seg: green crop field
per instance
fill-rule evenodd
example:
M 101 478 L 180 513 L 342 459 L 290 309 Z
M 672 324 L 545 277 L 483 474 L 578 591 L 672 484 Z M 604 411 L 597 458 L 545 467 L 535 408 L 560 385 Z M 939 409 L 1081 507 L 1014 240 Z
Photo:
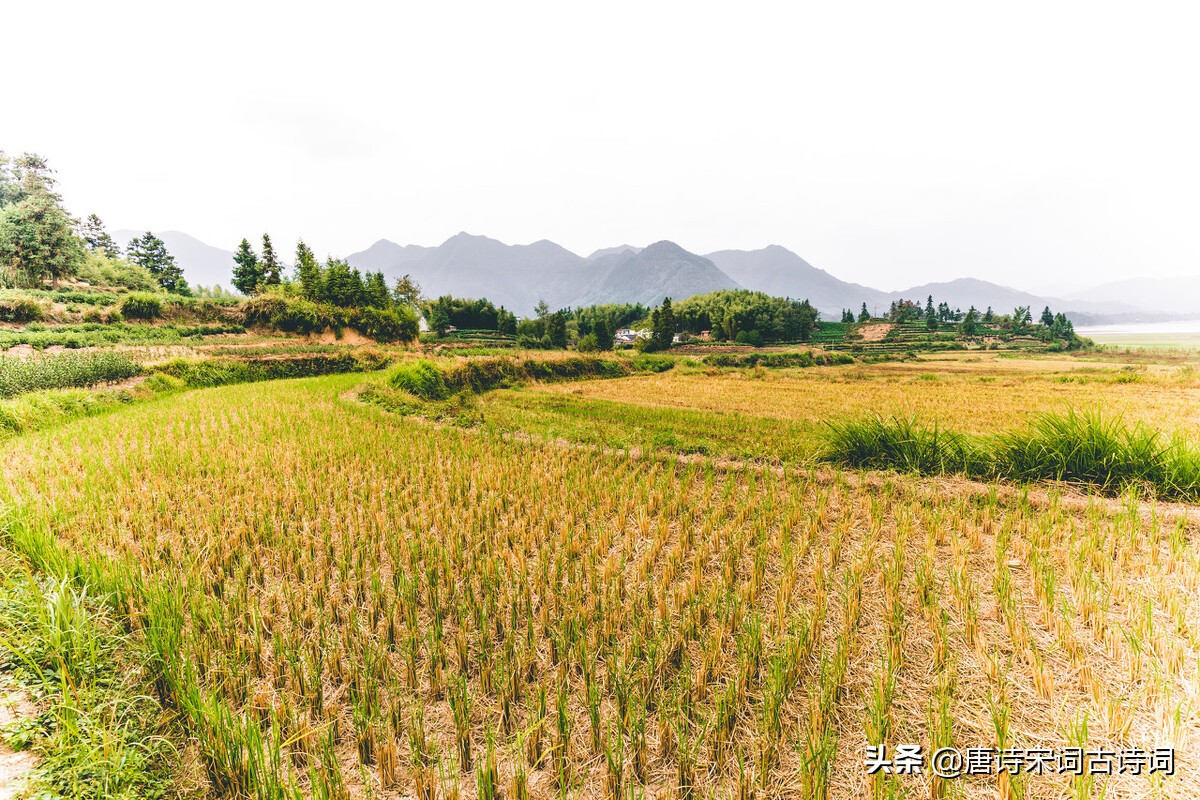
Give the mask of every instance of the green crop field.
M 542 366 L 494 358 L 427 361 L 444 390 L 414 390 L 415 367 L 179 391 L 13 439 L 3 446 L 9 548 L 35 572 L 62 581 L 9 608 L 34 608 L 45 595 L 92 627 L 24 650 L 49 689 L 102 707 L 106 691 L 138 694 L 137 713 L 82 716 L 58 699 L 43 748 L 64 796 L 115 796 L 115 791 L 272 798 L 459 797 L 1035 797 L 1192 797 L 1199 789 L 1195 704 L 1200 698 L 1200 551 L 1192 506 L 1153 498 L 1158 473 L 1123 483 L 1116 454 L 1098 456 L 1115 481 L 1069 474 L 1070 484 L 995 472 L 976 480 L 956 464 L 896 461 L 924 434 L 909 432 L 895 450 L 872 438 L 878 472 L 841 464 L 835 426 L 893 414 L 969 437 L 1022 429 L 1046 410 L 1096 407 L 1153 437 L 1194 436 L 1197 382 L 1187 365 L 996 359 L 798 368 L 715 368 L 682 359 L 664 372 L 566 359 Z M 865 746 L 878 742 L 970 747 L 1176 748 L 1177 774 L 935 776 L 866 774 Z M 91 746 L 87 772 L 65 770 L 81 742 Z M 62 623 L 28 612 L 32 632 Z M 165 745 L 138 747 L 135 731 Z

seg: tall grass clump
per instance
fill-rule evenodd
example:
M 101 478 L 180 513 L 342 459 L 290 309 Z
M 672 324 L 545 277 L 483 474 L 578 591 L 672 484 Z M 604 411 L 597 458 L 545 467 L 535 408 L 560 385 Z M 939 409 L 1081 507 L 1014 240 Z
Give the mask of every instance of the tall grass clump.
M 941 429 L 936 425 L 925 427 L 914 417 L 905 418 L 876 416 L 828 423 L 824 455 L 826 459 L 862 468 L 885 469 L 932 474 L 980 472 L 987 457 L 977 445 L 964 435 Z
M 47 309 L 44 303 L 33 297 L 18 296 L 10 298 L 0 299 L 0 321 L 4 322 L 21 323 L 43 321 L 47 316 Z
M 1127 424 L 1121 417 L 1106 417 L 1096 410 L 1079 411 L 1071 410 L 1065 413 L 1045 413 L 1033 419 L 1027 428 L 998 435 L 995 442 L 998 463 L 1002 464 L 1004 476 L 1020 480 L 1042 479 L 1092 484 L 1104 490 L 1117 491 L 1136 486 L 1145 486 L 1164 496 L 1195 496 L 1200 489 L 1200 454 L 1193 445 L 1176 436 L 1169 438 L 1141 422 Z
M 120 797 L 163 797 L 169 788 L 177 755 L 164 734 L 169 723 L 158 703 L 144 692 L 139 643 L 124 631 L 109 606 L 109 598 L 94 595 L 79 579 L 37 576 L 6 552 L 0 554 L 0 649 L 7 657 L 7 670 L 38 703 L 38 715 L 17 720 L 6 727 L 8 743 L 33 750 L 39 762 L 30 777 L 29 796 L 78 798 L 85 800 Z
M 414 362 L 402 364 L 391 377 L 391 384 L 396 388 L 401 389 L 425 400 L 444 400 L 450 393 L 439 369 L 431 362 L 424 360 L 419 360 Z
M 1111 495 L 1131 489 L 1145 489 L 1159 497 L 1177 499 L 1200 499 L 1200 447 L 1179 436 L 1168 436 L 1140 422 L 1128 423 L 1123 418 L 1106 416 L 1095 410 L 1070 410 L 1064 413 L 1042 413 L 1019 429 L 987 436 L 972 436 L 922 424 L 914 418 L 874 417 L 827 423 L 823 459 L 867 469 L 889 469 L 927 474 L 961 474 L 980 479 L 1000 478 L 1021 481 L 1049 480 L 1087 484 Z
M 121 314 L 125 317 L 131 319 L 148 320 L 160 318 L 163 313 L 163 303 L 161 298 L 155 295 L 146 293 L 131 293 L 122 300 L 120 307 Z

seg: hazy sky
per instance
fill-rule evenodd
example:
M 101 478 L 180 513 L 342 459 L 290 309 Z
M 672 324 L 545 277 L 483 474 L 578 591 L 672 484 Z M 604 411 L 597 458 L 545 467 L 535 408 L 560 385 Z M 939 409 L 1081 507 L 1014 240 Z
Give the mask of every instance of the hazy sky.
M 5 75 L 0 117 L 0 150 L 42 152 L 58 171 L 67 204 L 75 214 L 97 213 L 113 228 L 179 229 L 227 249 L 265 230 L 288 249 L 302 235 L 319 253 L 345 255 L 381 239 L 434 245 L 462 229 L 519 244 L 547 237 L 583 255 L 598 247 L 668 238 L 695 252 L 781 244 L 840 277 L 891 289 L 970 274 L 1025 288 L 1102 282 L 1134 275 L 1200 274 L 1200 126 L 1198 20 L 1189 3 L 1014 2 L 600 3 L 239 3 L 7 3 L 2 11 Z

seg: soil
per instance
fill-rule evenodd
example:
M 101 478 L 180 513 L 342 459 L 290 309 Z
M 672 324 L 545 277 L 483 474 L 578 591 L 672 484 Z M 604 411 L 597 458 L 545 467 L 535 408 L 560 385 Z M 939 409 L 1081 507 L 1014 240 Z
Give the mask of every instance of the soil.
M 15 750 L 0 740 L 0 800 L 7 800 L 21 796 L 26 787 L 27 780 L 37 764 L 37 759 L 31 752 Z M 0 728 L 14 722 L 36 716 L 37 710 L 25 693 L 19 690 L 10 690 L 0 702 Z
M 888 323 L 876 323 L 872 324 L 864 324 L 855 329 L 855 333 L 859 336 L 859 340 L 865 342 L 871 342 L 882 341 L 892 329 L 894 326 Z

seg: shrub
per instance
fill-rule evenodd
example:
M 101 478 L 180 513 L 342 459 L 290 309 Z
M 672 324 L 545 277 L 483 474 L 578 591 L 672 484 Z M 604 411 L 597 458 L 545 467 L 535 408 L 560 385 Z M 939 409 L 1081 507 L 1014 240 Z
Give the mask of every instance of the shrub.
M 669 357 L 661 356 L 655 356 L 644 354 L 639 354 L 633 358 L 631 362 L 633 369 L 640 371 L 656 373 L 661 373 L 672 369 L 675 365 L 675 360 Z
M 286 302 L 271 320 L 273 325 L 283 331 L 306 334 L 317 333 L 325 330 L 328 326 L 328 320 L 318 305 L 306 299 L 300 298 Z
M 47 311 L 44 304 L 31 297 L 17 297 L 0 301 L 0 321 L 18 323 L 36 322 L 45 320 L 47 316 Z
M 751 330 L 747 331 L 741 331 L 736 334 L 735 339 L 735 343 L 743 345 L 748 345 L 756 347 L 762 346 L 763 342 L 763 335 L 757 330 Z
M 410 309 L 381 309 L 369 307 L 358 310 L 350 325 L 365 336 L 380 342 L 409 342 L 416 338 L 418 331 L 418 323 L 415 315 Z
M 282 296 L 269 294 L 261 294 L 247 301 L 244 307 L 244 325 L 263 325 L 274 326 L 278 318 L 287 311 L 288 300 Z
M 599 345 L 597 337 L 593 334 L 587 334 L 578 341 L 575 348 L 579 352 L 584 352 L 591 353 L 599 350 Z
M 159 296 L 145 293 L 134 293 L 125 297 L 121 303 L 120 311 L 124 318 L 146 320 L 156 319 L 162 316 L 163 310 L 163 302 Z
M 423 360 L 402 364 L 392 376 L 391 381 L 392 386 L 403 390 L 424 400 L 444 400 L 449 394 L 449 390 L 444 380 L 441 372 L 433 363 Z

